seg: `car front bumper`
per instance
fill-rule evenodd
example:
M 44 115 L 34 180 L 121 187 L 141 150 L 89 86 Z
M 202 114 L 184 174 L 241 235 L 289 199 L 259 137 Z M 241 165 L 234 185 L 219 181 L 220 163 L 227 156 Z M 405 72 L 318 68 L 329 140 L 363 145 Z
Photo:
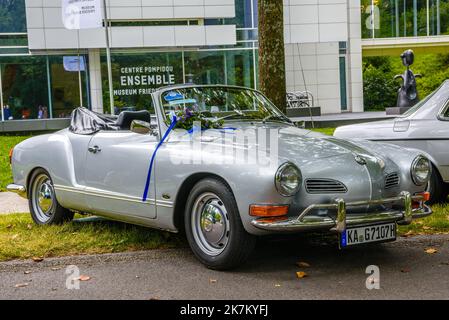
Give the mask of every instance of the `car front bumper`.
M 320 204 L 312 204 L 303 211 L 296 217 L 290 217 L 275 219 L 255 219 L 250 222 L 255 227 L 263 230 L 279 232 L 294 232 L 316 230 L 327 230 L 339 232 L 344 232 L 348 226 L 352 227 L 385 222 L 396 222 L 399 224 L 409 224 L 415 219 L 425 217 L 431 214 L 432 210 L 428 206 L 424 204 L 423 195 L 416 195 L 412 196 L 409 192 L 403 191 L 398 197 L 362 201 L 350 202 L 346 203 L 343 199 L 337 199 L 334 203 Z M 354 214 L 346 215 L 346 208 L 374 205 L 379 205 L 403 202 L 403 209 L 399 210 L 388 210 L 374 213 Z M 332 209 L 337 211 L 336 219 L 328 216 L 319 216 L 310 214 L 317 209 Z M 414 208 L 414 204 L 418 204 L 418 206 Z
M 6 186 L 7 191 L 15 193 L 24 198 L 27 198 L 27 191 L 25 186 L 14 184 L 10 184 Z

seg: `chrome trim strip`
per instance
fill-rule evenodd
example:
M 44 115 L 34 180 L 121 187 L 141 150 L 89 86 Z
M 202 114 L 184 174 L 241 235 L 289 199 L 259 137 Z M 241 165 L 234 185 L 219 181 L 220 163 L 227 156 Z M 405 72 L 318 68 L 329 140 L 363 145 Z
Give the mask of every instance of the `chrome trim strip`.
M 58 190 L 62 191 L 78 193 L 86 195 L 100 197 L 104 198 L 117 200 L 137 203 L 141 204 L 143 203 L 141 198 L 137 197 L 130 196 L 126 196 L 119 194 L 105 191 L 93 188 L 87 188 L 83 190 L 76 188 L 59 185 L 54 185 L 55 190 L 58 191 Z M 160 206 L 172 208 L 174 203 L 169 201 L 163 200 L 156 200 L 148 199 L 144 203 Z

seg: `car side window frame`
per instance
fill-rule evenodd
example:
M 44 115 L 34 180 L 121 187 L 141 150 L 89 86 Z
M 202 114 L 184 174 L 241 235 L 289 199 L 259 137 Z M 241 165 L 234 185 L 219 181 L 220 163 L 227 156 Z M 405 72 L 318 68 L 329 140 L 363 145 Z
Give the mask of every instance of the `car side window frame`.
M 448 99 L 443 106 L 439 111 L 437 116 L 438 120 L 443 121 L 449 121 L 449 114 L 447 115 L 445 114 L 449 113 L 449 99 Z

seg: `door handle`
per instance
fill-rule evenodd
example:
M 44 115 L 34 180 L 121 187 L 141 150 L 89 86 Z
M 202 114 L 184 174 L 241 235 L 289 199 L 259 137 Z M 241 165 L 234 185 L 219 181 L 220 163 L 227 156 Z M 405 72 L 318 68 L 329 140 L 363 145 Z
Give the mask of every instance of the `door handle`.
M 95 154 L 101 151 L 101 149 L 97 146 L 92 146 L 94 147 L 90 147 L 89 146 L 88 151 Z

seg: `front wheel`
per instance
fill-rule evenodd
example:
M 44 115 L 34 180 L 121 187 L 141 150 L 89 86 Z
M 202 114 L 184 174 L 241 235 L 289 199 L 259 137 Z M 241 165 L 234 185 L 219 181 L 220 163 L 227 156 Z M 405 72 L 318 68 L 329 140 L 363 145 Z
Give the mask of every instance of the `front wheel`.
M 232 268 L 244 263 L 249 256 L 255 246 L 256 238 L 246 232 L 242 224 L 236 202 L 232 193 L 228 186 L 222 182 L 216 179 L 206 178 L 197 183 L 192 189 L 187 201 L 185 212 L 185 230 L 188 242 L 192 250 L 198 259 L 209 268 L 219 270 L 223 270 Z
M 74 215 L 74 213 L 62 207 L 57 201 L 54 189 L 53 183 L 48 172 L 43 169 L 37 169 L 32 175 L 30 181 L 28 191 L 29 206 L 32 218 L 35 223 L 41 225 L 60 224 L 72 220 Z
M 433 165 L 432 170 L 431 177 L 427 187 L 427 191 L 430 192 L 431 198 L 429 202 L 431 204 L 439 203 L 443 203 L 447 201 L 447 199 L 448 193 L 446 184 L 443 181 L 439 173 L 435 167 Z

